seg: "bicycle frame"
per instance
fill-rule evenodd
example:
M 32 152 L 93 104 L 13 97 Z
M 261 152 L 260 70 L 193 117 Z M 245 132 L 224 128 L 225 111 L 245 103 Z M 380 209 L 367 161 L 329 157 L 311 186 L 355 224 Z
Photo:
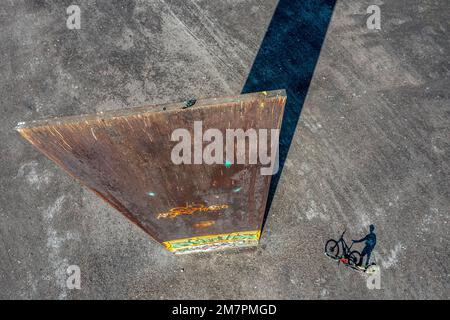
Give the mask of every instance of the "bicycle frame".
M 353 242 L 349 247 L 347 244 L 344 238 L 344 233 L 345 235 L 346 231 L 345 229 L 344 231 L 341 235 L 338 241 L 337 242 L 338 244 L 341 243 L 341 246 L 343 250 L 343 255 L 342 255 L 345 259 L 348 256 L 353 245 Z

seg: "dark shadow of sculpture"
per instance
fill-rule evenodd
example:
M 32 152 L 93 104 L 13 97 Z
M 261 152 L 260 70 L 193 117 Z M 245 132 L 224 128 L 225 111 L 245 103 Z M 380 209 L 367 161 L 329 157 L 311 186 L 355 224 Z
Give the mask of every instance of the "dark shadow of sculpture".
M 242 91 L 244 93 L 280 89 L 287 89 L 287 98 L 280 136 L 279 159 L 279 171 L 272 178 L 266 210 L 266 217 L 270 207 L 300 115 L 301 111 L 321 49 L 332 14 L 336 0 L 304 0 L 300 1 L 280 0 L 253 64 L 250 72 Z

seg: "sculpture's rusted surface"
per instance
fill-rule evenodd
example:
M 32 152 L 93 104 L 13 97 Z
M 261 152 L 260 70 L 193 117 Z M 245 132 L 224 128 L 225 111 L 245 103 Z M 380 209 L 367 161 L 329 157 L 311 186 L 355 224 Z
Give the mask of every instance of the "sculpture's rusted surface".
M 260 174 L 261 164 L 195 164 L 173 164 L 171 157 L 172 148 L 179 143 L 170 139 L 174 129 L 185 128 L 193 135 L 194 121 L 202 121 L 203 134 L 209 128 L 219 129 L 225 138 L 225 129 L 274 129 L 280 127 L 286 97 L 284 90 L 213 99 L 200 99 L 187 108 L 185 103 L 151 106 L 87 115 L 65 117 L 19 124 L 17 128 L 21 135 L 47 156 L 125 215 L 168 249 L 176 253 L 185 253 L 230 247 L 254 245 L 258 243 L 271 176 Z M 203 148 L 209 143 L 203 141 Z

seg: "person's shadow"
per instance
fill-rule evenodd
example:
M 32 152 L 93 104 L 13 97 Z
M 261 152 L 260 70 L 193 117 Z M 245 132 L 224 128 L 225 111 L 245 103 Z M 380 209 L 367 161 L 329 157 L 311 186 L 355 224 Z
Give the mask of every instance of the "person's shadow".
M 360 267 L 363 263 L 364 256 L 365 258 L 366 256 L 366 261 L 365 265 L 366 269 L 369 266 L 371 254 L 376 244 L 377 240 L 376 235 L 374 231 L 375 229 L 374 225 L 370 225 L 369 228 L 369 233 L 365 236 L 362 238 L 358 240 L 352 240 L 352 243 L 356 243 L 365 242 L 365 245 L 360 255 L 360 260 L 358 264 Z
M 321 49 L 334 8 L 336 0 L 280 0 L 243 88 L 241 93 L 246 93 L 279 89 L 286 89 L 287 97 L 280 135 L 279 156 L 279 172 L 272 177 L 263 225 L 264 226 L 267 214 L 270 209 L 276 188 L 282 172 L 289 148 L 299 120 L 301 111 Z

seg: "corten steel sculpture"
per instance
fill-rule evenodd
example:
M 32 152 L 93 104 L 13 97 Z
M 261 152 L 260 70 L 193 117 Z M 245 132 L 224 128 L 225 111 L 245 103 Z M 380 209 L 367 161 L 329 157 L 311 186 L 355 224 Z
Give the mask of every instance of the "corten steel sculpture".
M 280 129 L 286 99 L 285 90 L 201 100 L 155 106 L 150 106 L 86 115 L 63 117 L 18 124 L 17 129 L 20 134 L 48 157 L 126 216 L 169 250 L 178 254 L 228 248 L 254 246 L 258 244 L 263 221 L 271 175 L 261 175 L 262 164 L 236 164 L 227 162 L 216 164 L 175 164 L 171 157 L 173 149 L 179 142 L 170 140 L 175 129 L 184 128 L 193 133 L 194 121 L 202 121 L 203 132 L 210 128 L 217 128 L 225 135 L 226 129 Z M 268 153 L 275 152 L 268 145 Z M 205 147 L 209 142 L 201 142 Z

